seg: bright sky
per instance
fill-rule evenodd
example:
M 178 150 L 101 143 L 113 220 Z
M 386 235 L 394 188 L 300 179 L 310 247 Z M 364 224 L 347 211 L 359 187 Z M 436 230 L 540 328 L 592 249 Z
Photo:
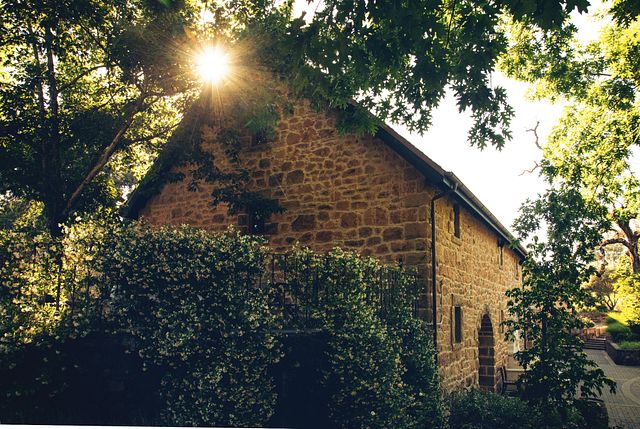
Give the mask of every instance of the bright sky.
M 433 115 L 433 127 L 423 136 L 409 133 L 404 127 L 395 125 L 394 128 L 445 169 L 454 172 L 465 184 L 504 225 L 509 227 L 517 215 L 519 207 L 526 198 L 533 197 L 544 190 L 544 183 L 537 173 L 522 173 L 526 170 L 530 170 L 541 156 L 541 152 L 534 144 L 535 139 L 534 134 L 525 130 L 535 127 L 537 121 L 541 121 L 538 127 L 539 142 L 543 143 L 551 128 L 562 112 L 562 107 L 544 102 L 528 102 L 525 97 L 527 85 L 504 77 L 497 72 L 493 78 L 494 85 L 506 87 L 510 102 L 517 114 L 511 125 L 513 140 L 507 143 L 501 152 L 490 146 L 483 150 L 470 147 L 467 138 L 467 133 L 472 124 L 469 114 L 459 114 L 454 97 L 449 96 Z

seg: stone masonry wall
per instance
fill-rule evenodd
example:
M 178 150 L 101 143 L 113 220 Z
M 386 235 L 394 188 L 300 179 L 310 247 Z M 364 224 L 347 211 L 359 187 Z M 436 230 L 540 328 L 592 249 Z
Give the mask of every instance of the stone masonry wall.
M 437 312 L 438 321 L 438 360 L 445 386 L 449 389 L 479 385 L 479 332 L 483 316 L 488 315 L 493 332 L 493 340 L 494 374 L 482 374 L 487 376 L 494 375 L 495 384 L 499 381 L 498 368 L 506 366 L 508 354 L 512 352 L 512 343 L 504 340 L 504 331 L 500 324 L 507 315 L 505 291 L 521 284 L 521 274 L 518 256 L 505 244 L 502 248 L 502 264 L 498 236 L 465 209 L 460 210 L 461 233 L 459 238 L 454 235 L 454 201 L 437 201 L 436 221 L 437 229 L 437 276 L 440 308 Z M 454 341 L 453 322 L 454 308 L 458 304 L 462 309 L 462 340 L 459 344 Z
M 266 225 L 270 245 L 277 251 L 283 251 L 298 243 L 323 252 L 336 246 L 377 257 L 386 262 L 402 261 L 404 265 L 418 268 L 427 280 L 430 270 L 430 236 L 429 203 L 435 191 L 418 171 L 380 140 L 370 135 L 338 134 L 333 115 L 317 113 L 305 102 L 295 103 L 294 114 L 280 121 L 274 142 L 253 144 L 248 140 L 240 158 L 251 174 L 250 188 L 277 200 L 287 211 L 273 216 Z M 497 235 L 474 218 L 465 209 L 461 209 L 462 229 L 460 239 L 453 235 L 453 202 L 445 198 L 437 201 L 438 284 L 442 291 L 438 339 L 439 359 L 444 385 L 449 390 L 478 383 L 478 331 L 482 314 L 488 311 L 494 328 L 496 363 L 504 362 L 507 349 L 499 332 L 500 311 L 504 309 L 504 291 L 518 283 L 514 273 L 517 266 L 515 254 L 505 246 L 502 266 L 498 258 Z M 166 184 L 160 193 L 150 200 L 140 214 L 151 224 L 188 224 L 213 231 L 223 231 L 230 225 L 245 225 L 246 215 L 229 216 L 224 205 L 213 207 L 209 204 L 212 185 L 203 183 L 198 191 L 189 192 L 188 178 L 180 182 Z M 455 302 L 463 305 L 463 343 L 453 344 L 451 330 L 451 309 Z M 218 129 L 202 129 L 204 141 L 212 141 Z M 431 283 L 425 279 L 423 301 L 427 302 Z M 220 156 L 221 149 L 210 143 L 206 148 Z

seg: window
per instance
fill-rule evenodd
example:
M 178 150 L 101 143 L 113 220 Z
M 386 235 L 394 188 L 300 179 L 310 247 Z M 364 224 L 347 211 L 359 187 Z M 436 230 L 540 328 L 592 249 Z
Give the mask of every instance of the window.
M 502 245 L 500 245 L 499 250 L 499 262 L 501 266 L 503 265 L 504 261 L 504 251 L 503 253 L 504 246 Z
M 462 310 L 461 306 L 457 305 L 454 308 L 454 343 L 462 343 Z
M 458 204 L 454 204 L 453 208 L 454 216 L 454 233 L 455 237 L 460 238 L 461 236 L 460 214 L 460 208 Z
M 504 314 L 504 310 L 500 310 L 500 325 L 499 330 L 500 328 L 500 333 L 504 333 L 504 321 L 505 323 Z

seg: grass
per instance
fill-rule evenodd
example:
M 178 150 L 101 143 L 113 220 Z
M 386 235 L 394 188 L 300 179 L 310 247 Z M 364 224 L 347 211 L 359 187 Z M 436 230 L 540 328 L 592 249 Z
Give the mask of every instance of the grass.
M 609 312 L 605 321 L 607 325 L 609 325 L 613 323 L 619 323 L 625 325 L 627 325 L 627 318 L 620 312 Z
M 617 345 L 622 349 L 627 350 L 636 349 L 640 349 L 640 341 L 622 341 Z

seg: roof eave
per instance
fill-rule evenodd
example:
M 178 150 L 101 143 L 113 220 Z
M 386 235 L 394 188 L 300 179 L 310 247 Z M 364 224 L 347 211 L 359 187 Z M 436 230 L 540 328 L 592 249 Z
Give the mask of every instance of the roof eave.
M 410 142 L 399 134 L 389 126 L 385 124 L 377 130 L 377 136 L 392 148 L 396 152 L 421 172 L 430 183 L 446 190 L 451 190 L 456 197 L 482 221 L 508 243 L 513 245 L 513 249 L 518 253 L 521 258 L 525 258 L 527 253 L 524 248 L 506 228 L 454 173 L 446 171 L 439 165 L 432 160 Z

